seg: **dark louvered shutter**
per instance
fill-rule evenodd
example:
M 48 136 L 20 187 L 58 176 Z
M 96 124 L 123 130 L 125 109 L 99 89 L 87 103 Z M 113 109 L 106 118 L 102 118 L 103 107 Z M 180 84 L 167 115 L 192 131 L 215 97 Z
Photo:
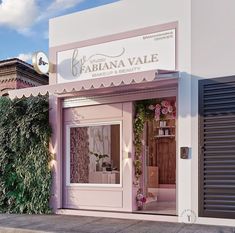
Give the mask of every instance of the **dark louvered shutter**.
M 199 81 L 199 216 L 204 217 L 231 218 L 235 218 L 235 76 L 227 77 L 203 80 Z

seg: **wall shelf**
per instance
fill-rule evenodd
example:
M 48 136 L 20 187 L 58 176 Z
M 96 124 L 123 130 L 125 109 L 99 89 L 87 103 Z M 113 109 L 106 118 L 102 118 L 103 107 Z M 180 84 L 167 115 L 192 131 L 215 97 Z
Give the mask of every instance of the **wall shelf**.
M 176 136 L 174 135 L 158 135 L 154 136 L 154 138 L 174 138 Z
M 160 127 L 155 127 L 158 129 L 162 129 L 175 128 L 175 126 L 164 126 Z

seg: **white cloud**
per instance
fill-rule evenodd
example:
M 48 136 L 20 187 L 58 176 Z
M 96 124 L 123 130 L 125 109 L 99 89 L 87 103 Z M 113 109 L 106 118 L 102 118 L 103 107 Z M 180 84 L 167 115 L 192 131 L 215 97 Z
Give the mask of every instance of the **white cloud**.
M 55 0 L 50 4 L 49 4 L 45 11 L 38 17 L 38 21 L 40 21 L 44 19 L 48 19 L 55 16 L 68 9 L 72 8 L 81 3 L 85 1 L 86 0 Z
M 51 10 L 56 11 L 64 9 L 63 10 L 70 8 L 71 8 L 84 1 L 85 0 L 55 0 L 50 6 L 49 4 L 48 10 Z
M 32 25 L 34 22 L 35 17 L 37 17 L 38 13 L 38 7 L 36 1 L 37 0 L 3 0 L 0 4 L 0 26 L 7 26 L 16 30 L 20 32 L 21 31 L 29 31 L 29 29 Z
M 41 21 L 47 20 L 52 17 L 58 16 L 63 12 L 74 7 L 79 4 L 86 0 L 43 0 L 41 6 L 38 2 L 42 0 L 0 0 L 0 27 L 2 26 L 9 27 L 13 29 L 26 36 L 30 36 L 34 34 L 33 29 L 32 31 L 32 26 L 38 23 L 42 23 Z M 46 37 L 46 34 L 43 36 Z
M 25 53 L 27 54 L 22 53 L 20 54 L 19 54 L 17 58 L 26 62 L 30 62 L 32 58 L 32 54 L 30 53 Z

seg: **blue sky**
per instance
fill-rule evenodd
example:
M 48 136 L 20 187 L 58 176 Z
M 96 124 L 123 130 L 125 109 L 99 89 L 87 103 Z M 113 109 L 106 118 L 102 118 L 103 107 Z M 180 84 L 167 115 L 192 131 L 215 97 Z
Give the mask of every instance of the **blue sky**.
M 48 23 L 50 18 L 83 10 L 118 1 L 119 0 L 0 0 L 0 60 L 16 57 L 28 62 L 31 62 L 31 54 L 37 50 L 48 52 Z

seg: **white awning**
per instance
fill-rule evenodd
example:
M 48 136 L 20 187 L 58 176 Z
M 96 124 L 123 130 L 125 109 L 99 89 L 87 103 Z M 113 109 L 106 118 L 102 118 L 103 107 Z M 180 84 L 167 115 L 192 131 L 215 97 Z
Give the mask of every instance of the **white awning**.
M 65 83 L 50 85 L 46 85 L 28 88 L 20 89 L 13 90 L 9 91 L 9 96 L 11 99 L 18 98 L 33 96 L 44 95 L 48 94 L 57 95 L 75 94 L 82 93 L 89 91 L 89 92 L 93 91 L 94 93 L 99 90 L 107 90 L 107 88 L 122 87 L 129 88 L 140 87 L 136 84 L 142 84 L 146 84 L 146 87 L 142 85 L 142 88 L 146 88 L 150 87 L 152 82 L 169 82 L 169 80 L 178 78 L 179 74 L 177 71 L 155 70 L 154 71 L 150 71 L 128 74 L 115 76 L 89 80 Z

